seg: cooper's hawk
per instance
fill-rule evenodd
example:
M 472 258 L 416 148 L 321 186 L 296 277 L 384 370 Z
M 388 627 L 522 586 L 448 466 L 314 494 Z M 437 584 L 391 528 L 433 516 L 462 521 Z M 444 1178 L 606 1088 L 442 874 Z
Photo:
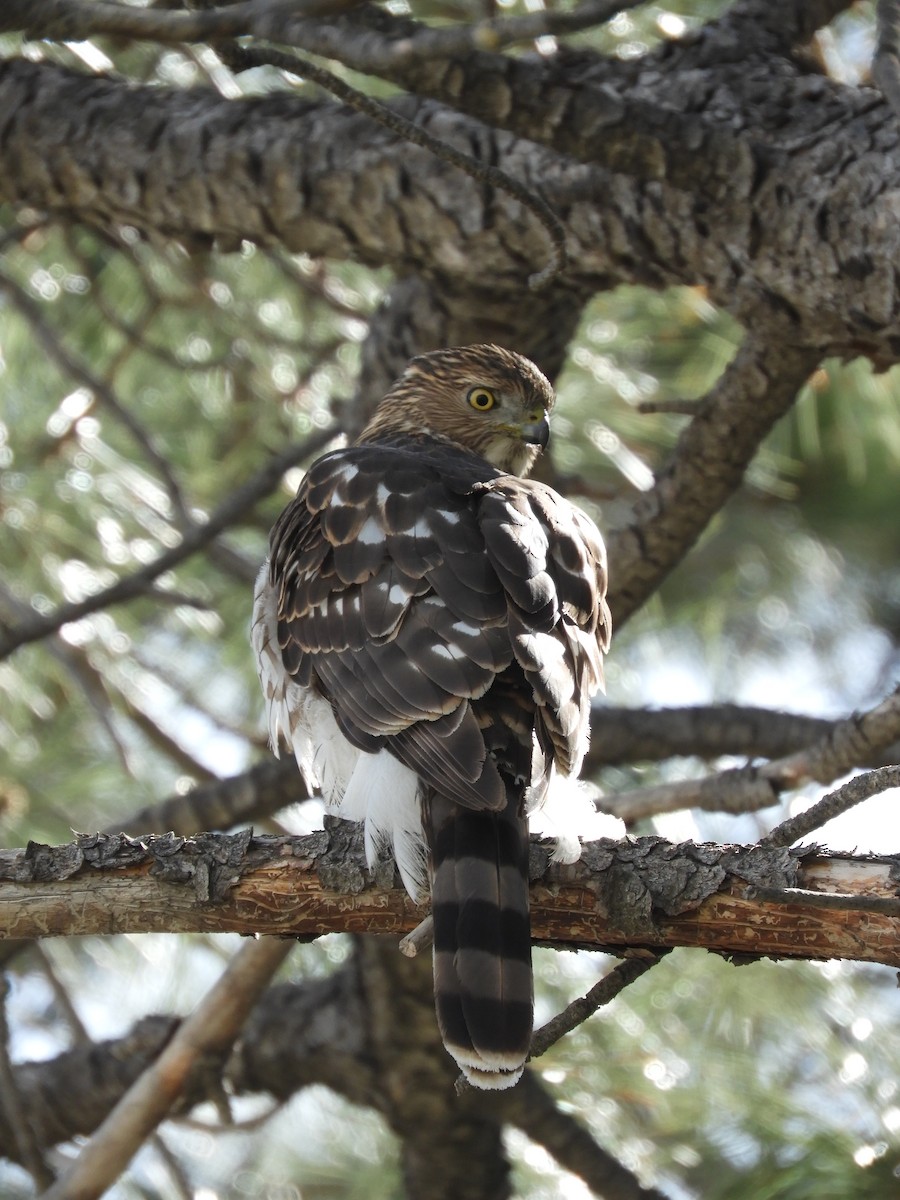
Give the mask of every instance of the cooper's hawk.
M 269 559 L 257 581 L 252 633 L 273 747 L 284 735 L 309 782 L 320 785 L 327 804 L 342 816 L 364 822 L 369 865 L 389 844 L 409 895 L 421 900 L 431 882 L 436 1009 L 444 1042 L 470 1081 L 481 1087 L 510 1087 L 521 1075 L 532 1032 L 532 977 L 528 912 L 528 813 L 543 802 L 554 773 L 576 775 L 586 748 L 591 697 L 602 684 L 602 661 L 610 630 L 603 542 L 592 521 L 547 486 L 524 478 L 548 440 L 553 388 L 531 361 L 495 346 L 480 345 L 428 353 L 411 361 L 354 444 L 317 459 L 271 533 Z

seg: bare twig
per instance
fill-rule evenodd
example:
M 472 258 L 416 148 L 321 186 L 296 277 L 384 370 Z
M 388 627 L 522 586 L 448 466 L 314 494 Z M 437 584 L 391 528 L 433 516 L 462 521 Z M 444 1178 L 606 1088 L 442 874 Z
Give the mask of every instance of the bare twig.
M 291 948 L 293 942 L 262 938 L 243 947 L 189 1018 L 183 1022 L 158 1059 L 147 1068 L 107 1118 L 66 1175 L 46 1191 L 44 1200 L 96 1200 L 119 1176 L 142 1143 L 184 1095 L 193 1077 L 212 1060 L 221 1061 L 239 1034 L 246 1018 Z
M 424 950 L 426 950 L 432 946 L 434 933 L 433 918 L 430 913 L 423 921 L 401 939 L 399 945 L 400 951 L 407 957 L 415 957 Z
M 601 1007 L 607 1004 L 623 990 L 659 962 L 664 954 L 652 954 L 648 952 L 646 956 L 623 959 L 583 996 L 575 1000 L 533 1034 L 529 1058 L 533 1060 L 541 1056 L 554 1044 L 586 1020 Z
M 860 803 L 890 788 L 900 787 L 900 766 L 888 766 L 857 776 L 824 797 L 806 811 L 781 823 L 761 840 L 761 844 L 774 847 L 791 845 L 832 819 Z
M 696 411 L 697 401 L 676 398 L 674 399 L 644 400 L 637 403 L 636 407 L 639 412 L 646 414 L 667 413 L 672 414 L 693 416 Z

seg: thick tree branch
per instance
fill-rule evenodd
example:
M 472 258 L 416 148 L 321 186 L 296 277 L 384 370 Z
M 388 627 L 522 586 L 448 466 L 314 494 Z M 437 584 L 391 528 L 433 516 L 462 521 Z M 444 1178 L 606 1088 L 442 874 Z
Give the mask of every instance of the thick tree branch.
M 25 1063 L 15 1066 L 16 1083 L 28 1123 L 39 1146 L 45 1148 L 94 1131 L 140 1074 L 158 1055 L 178 1025 L 177 1018 L 152 1016 L 139 1020 L 124 1037 L 101 1043 L 82 1043 L 48 1062 Z M 9 1126 L 0 1121 L 0 1155 L 17 1161 L 18 1155 Z
M 614 164 L 615 177 L 577 163 L 558 126 L 569 106 L 582 104 L 590 85 L 562 64 L 554 91 L 535 105 L 551 124 L 543 138 L 536 114 L 518 139 L 485 123 L 412 97 L 391 100 L 389 107 L 448 143 L 494 165 L 551 201 L 564 224 L 571 266 L 566 277 L 589 291 L 625 280 L 657 286 L 704 281 L 712 298 L 779 344 L 870 355 L 878 361 L 894 362 L 900 342 L 900 293 L 885 265 L 897 259 L 900 231 L 893 213 L 896 132 L 875 96 L 800 74 L 786 60 L 776 75 L 705 66 L 680 75 L 677 64 L 660 61 L 636 89 L 657 116 L 657 139 Z M 488 297 L 520 290 L 546 248 L 542 234 L 514 200 L 500 193 L 486 194 L 448 165 L 339 106 L 280 95 L 228 102 L 211 92 L 129 88 L 112 79 L 80 76 L 45 63 L 14 60 L 0 65 L 0 110 L 10 115 L 0 129 L 0 197 L 104 225 L 130 225 L 156 235 L 279 242 L 290 249 L 441 276 Z M 721 167 L 721 203 L 702 173 L 715 125 L 701 120 L 711 93 L 747 126 L 725 121 L 720 131 L 732 158 Z M 671 88 L 701 127 L 691 149 L 658 160 L 657 145 L 672 146 L 666 123 L 682 119 L 665 98 Z M 522 115 L 526 90 L 505 92 L 507 111 Z M 588 121 L 595 141 L 604 142 L 607 126 L 593 114 Z M 862 185 L 871 201 L 861 210 L 854 198 Z M 764 318 L 766 306 L 781 315 L 777 326 Z
M 506 172 L 454 147 L 375 99 L 353 87 L 332 72 L 308 60 L 284 52 L 248 50 L 234 44 L 221 51 L 231 69 L 239 72 L 263 65 L 272 65 L 298 76 L 302 75 L 326 89 L 353 109 L 363 114 L 410 143 L 420 146 L 488 188 L 496 188 L 509 194 L 534 216 L 543 227 L 550 242 L 551 255 L 549 263 L 540 271 L 528 276 L 527 285 L 532 291 L 541 291 L 562 273 L 567 264 L 565 231 L 556 214 L 538 194 L 530 191 Z
M 0 935 L 12 938 L 123 932 L 186 931 L 288 934 L 306 939 L 334 931 L 402 934 L 417 925 L 422 915 L 393 880 L 390 866 L 372 880 L 365 867 L 358 829 L 343 822 L 329 822 L 329 830 L 302 838 L 251 838 L 250 834 L 152 838 L 139 842 L 99 834 L 59 848 L 31 846 L 26 850 L 0 852 Z M 577 865 L 552 864 L 548 845 L 535 842 L 532 865 L 533 932 L 537 940 L 567 946 L 664 948 L 677 945 L 701 946 L 727 954 L 859 959 L 900 965 L 896 919 L 883 913 L 868 916 L 863 930 L 853 912 L 836 912 L 792 902 L 787 905 L 756 902 L 751 897 L 752 887 L 799 888 L 854 897 L 861 912 L 871 897 L 894 898 L 898 863 L 890 856 L 871 858 L 778 849 L 685 844 L 677 847 L 655 837 L 620 843 L 602 841 L 587 844 Z

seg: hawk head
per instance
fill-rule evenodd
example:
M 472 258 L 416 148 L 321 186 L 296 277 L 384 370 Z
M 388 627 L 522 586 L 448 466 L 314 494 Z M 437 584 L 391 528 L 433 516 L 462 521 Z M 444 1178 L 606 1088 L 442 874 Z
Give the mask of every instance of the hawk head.
M 367 442 L 395 432 L 426 434 L 448 440 L 476 454 L 503 471 L 525 477 L 549 439 L 549 414 L 555 401 L 553 389 L 541 371 L 527 358 L 497 346 L 487 344 L 439 350 L 413 358 L 379 405 L 358 441 Z

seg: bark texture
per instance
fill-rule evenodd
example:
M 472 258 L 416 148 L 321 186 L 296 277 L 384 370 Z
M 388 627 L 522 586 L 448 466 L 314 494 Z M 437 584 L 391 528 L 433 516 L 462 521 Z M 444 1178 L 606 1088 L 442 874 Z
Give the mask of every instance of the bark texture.
M 605 840 L 586 844 L 578 864 L 562 865 L 551 862 L 552 844 L 533 840 L 531 904 L 533 936 L 538 941 L 563 948 L 613 949 L 618 953 L 683 946 L 704 947 L 729 956 L 758 955 L 812 959 L 846 958 L 900 965 L 897 937 L 900 902 L 895 898 L 900 864 L 895 856 L 857 857 L 765 846 L 674 845 L 654 836 L 616 842 Z M 12 938 L 163 931 L 274 934 L 308 939 L 336 931 L 400 935 L 413 929 L 423 917 L 395 879 L 391 863 L 373 877 L 367 870 L 360 835 L 354 826 L 335 820 L 325 832 L 304 837 L 261 837 L 202 834 L 190 839 L 169 835 L 133 840 L 121 835 L 93 835 L 62 847 L 32 846 L 20 851 L 0 851 L 0 937 Z

